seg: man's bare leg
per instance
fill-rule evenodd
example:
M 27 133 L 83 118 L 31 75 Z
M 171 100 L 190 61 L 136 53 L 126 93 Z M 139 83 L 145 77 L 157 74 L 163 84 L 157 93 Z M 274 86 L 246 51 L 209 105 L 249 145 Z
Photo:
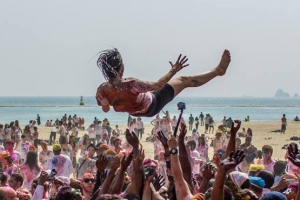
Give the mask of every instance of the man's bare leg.
M 183 90 L 188 87 L 198 87 L 205 84 L 206 83 L 214 78 L 218 76 L 222 76 L 225 74 L 231 60 L 230 52 L 226 49 L 223 53 L 221 60 L 218 66 L 214 68 L 210 71 L 199 74 L 192 76 L 182 76 L 169 81 L 168 84 L 171 85 L 174 90 L 174 96 L 176 96 Z

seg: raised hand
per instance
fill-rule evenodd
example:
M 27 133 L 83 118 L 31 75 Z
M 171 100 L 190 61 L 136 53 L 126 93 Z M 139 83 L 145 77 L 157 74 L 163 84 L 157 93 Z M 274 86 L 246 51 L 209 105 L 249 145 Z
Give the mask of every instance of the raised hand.
M 117 156 L 113 156 L 112 158 L 111 156 L 110 163 L 110 169 L 113 170 L 117 170 L 119 168 L 120 164 L 120 158 Z
M 48 176 L 48 173 L 46 171 L 42 171 L 39 177 L 39 181 L 38 184 L 43 186 L 47 180 Z
M 168 142 L 168 146 L 171 148 L 177 148 L 178 144 L 177 139 L 172 135 L 169 141 Z
M 139 168 L 143 163 L 145 157 L 144 150 L 142 149 L 138 149 L 138 151 L 137 155 L 134 155 L 133 162 L 134 168 L 137 167 L 135 168 Z
M 219 168 L 224 169 L 222 170 L 227 171 L 234 168 L 240 163 L 242 162 L 245 157 L 244 151 L 237 150 L 235 153 L 231 152 L 230 156 L 226 158 L 220 163 Z
M 96 162 L 96 166 L 98 170 L 98 171 L 103 172 L 105 169 L 107 165 L 108 161 L 104 155 L 100 154 L 100 155 L 97 161 Z
M 220 156 L 216 151 L 213 156 L 212 162 L 216 164 L 218 166 L 219 166 L 222 160 L 221 160 Z
M 240 128 L 241 124 L 241 121 L 239 120 L 234 120 L 234 124 L 233 122 L 231 128 L 230 133 L 236 135 L 236 134 Z M 237 124 L 237 126 L 234 125 Z
M 287 157 L 295 166 L 300 167 L 300 156 L 297 144 L 295 145 L 290 144 L 288 147 L 288 154 L 289 156 Z
M 181 58 L 182 54 L 180 54 L 175 64 L 173 64 L 170 60 L 169 62 L 172 68 L 171 70 L 174 74 L 181 70 L 183 68 L 188 66 L 190 64 L 185 64 L 188 60 L 185 55 L 183 58 Z
M 152 176 L 148 176 L 144 181 L 144 186 L 142 200 L 146 200 L 150 199 L 157 200 L 163 200 L 165 199 L 161 196 L 160 195 L 157 191 L 155 187 L 152 182 L 154 178 L 154 175 L 150 175 Z
M 159 189 L 165 185 L 165 180 L 163 176 L 159 175 L 157 176 L 155 176 L 155 178 L 152 182 L 154 187 L 156 191 L 161 190 Z
M 279 181 L 280 182 L 276 182 L 278 183 L 272 187 L 271 186 L 271 191 L 277 191 L 279 192 L 283 190 L 289 186 L 290 182 L 285 178 L 281 177 Z
M 137 149 L 139 146 L 139 140 L 135 133 L 134 132 L 130 133 L 129 130 L 130 129 L 126 129 L 125 135 L 126 137 L 127 142 L 135 149 Z
M 168 142 L 167 144 L 168 140 L 169 139 L 167 139 L 162 131 L 160 131 L 157 133 L 157 137 L 160 141 L 164 147 L 165 148 L 169 149 L 168 148 Z
M 131 162 L 133 157 L 132 153 L 127 156 L 127 157 L 124 155 L 121 160 L 121 169 L 125 171 L 127 169 Z
M 184 137 L 185 138 L 187 132 L 186 125 L 185 123 L 181 122 L 180 125 L 180 132 L 178 138 L 178 140 L 184 141 Z
M 216 169 L 212 164 L 208 163 L 204 165 L 201 171 L 203 179 L 209 180 L 213 178 L 216 171 Z

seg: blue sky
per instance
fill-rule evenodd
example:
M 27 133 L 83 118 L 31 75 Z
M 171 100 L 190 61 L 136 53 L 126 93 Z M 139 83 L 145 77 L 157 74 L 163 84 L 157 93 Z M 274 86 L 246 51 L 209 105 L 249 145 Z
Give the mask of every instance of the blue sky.
M 125 66 L 124 77 L 134 77 L 144 80 L 154 81 L 164 75 L 170 68 L 168 61 L 175 61 L 180 53 L 188 56 L 190 66 L 184 69 L 175 76 L 190 75 L 206 71 L 217 65 L 224 48 L 231 50 L 232 61 L 226 75 L 215 79 L 200 88 L 193 88 L 185 90 L 180 96 L 210 96 L 223 97 L 232 96 L 236 97 L 243 96 L 271 97 L 280 88 L 292 95 L 296 92 L 300 94 L 299 82 L 300 44 L 300 1 L 294 1 L 285 2 L 277 0 L 273 1 L 194 1 L 185 2 L 176 0 L 158 1 L 69 1 L 18 1 L 2 1 L 0 8 L 0 45 L 0 67 L 1 71 L 0 86 L 0 95 L 5 96 L 94 96 L 97 88 L 104 79 L 96 64 L 96 55 L 99 51 L 112 47 L 117 47 L 122 54 Z

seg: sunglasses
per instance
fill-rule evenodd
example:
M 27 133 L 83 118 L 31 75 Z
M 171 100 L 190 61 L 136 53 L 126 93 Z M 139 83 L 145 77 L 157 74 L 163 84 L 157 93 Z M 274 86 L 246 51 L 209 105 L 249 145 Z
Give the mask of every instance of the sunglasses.
M 84 178 L 83 181 L 85 183 L 90 183 L 88 182 L 95 183 L 95 179 L 91 178 Z

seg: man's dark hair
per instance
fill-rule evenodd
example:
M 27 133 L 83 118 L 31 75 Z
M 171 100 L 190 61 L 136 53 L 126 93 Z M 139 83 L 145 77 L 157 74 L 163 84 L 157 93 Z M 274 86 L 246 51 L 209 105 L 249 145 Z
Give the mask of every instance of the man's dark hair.
M 55 199 L 57 200 L 78 199 L 82 199 L 82 195 L 81 195 L 80 191 L 74 189 L 69 186 L 63 186 L 59 191 L 57 194 Z
M 96 148 L 94 144 L 89 144 L 87 147 L 88 150 L 90 146 L 91 147 L 95 149 L 93 150 L 96 150 Z
M 18 182 L 20 182 L 21 187 L 23 184 L 23 180 L 24 180 L 22 175 L 18 173 L 15 173 L 11 175 L 11 178 L 16 178 L 14 179 Z
M 187 142 L 187 145 L 192 146 L 190 147 L 194 150 L 196 147 L 196 142 L 193 140 L 191 140 Z
M 285 171 L 287 163 L 286 161 L 276 161 L 274 167 L 273 166 L 274 172 L 274 174 L 277 176 L 281 176 Z
M 268 153 L 273 153 L 273 149 L 272 146 L 268 145 L 264 145 L 262 148 L 262 151 Z
M 104 78 L 108 81 L 116 76 L 122 65 L 122 58 L 120 53 L 119 52 L 116 48 L 112 48 L 114 49 L 105 50 L 101 52 L 97 61 L 97 66 L 99 67 L 103 74 Z
M 260 177 L 265 181 L 265 185 L 264 188 L 268 188 L 269 189 L 273 186 L 274 182 L 274 173 L 270 171 L 266 170 L 259 170 L 255 175 L 256 177 Z

